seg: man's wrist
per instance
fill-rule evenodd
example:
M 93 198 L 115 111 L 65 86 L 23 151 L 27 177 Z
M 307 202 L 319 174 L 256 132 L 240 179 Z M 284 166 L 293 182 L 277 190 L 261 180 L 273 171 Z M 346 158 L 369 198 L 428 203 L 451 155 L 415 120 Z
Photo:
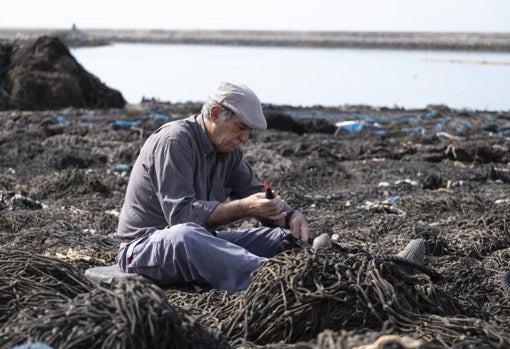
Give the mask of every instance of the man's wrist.
M 290 211 L 286 211 L 285 222 L 285 228 L 290 229 L 290 220 L 292 216 L 295 212 L 293 209 L 288 210 Z

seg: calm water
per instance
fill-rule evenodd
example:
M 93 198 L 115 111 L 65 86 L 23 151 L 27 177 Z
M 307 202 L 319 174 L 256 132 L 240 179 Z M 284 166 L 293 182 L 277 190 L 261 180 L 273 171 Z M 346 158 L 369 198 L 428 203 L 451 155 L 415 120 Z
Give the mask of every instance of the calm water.
M 450 107 L 486 110 L 510 110 L 510 53 L 483 53 L 358 49 L 320 49 L 186 45 L 116 44 L 107 47 L 73 49 L 72 53 L 83 66 L 109 86 L 120 90 L 129 103 L 138 103 L 144 97 L 173 102 L 203 101 L 214 87 L 223 80 L 236 80 L 245 82 L 255 90 L 263 103 L 286 104 L 298 106 L 360 104 L 391 107 L 422 108 L 430 104 L 444 104 Z

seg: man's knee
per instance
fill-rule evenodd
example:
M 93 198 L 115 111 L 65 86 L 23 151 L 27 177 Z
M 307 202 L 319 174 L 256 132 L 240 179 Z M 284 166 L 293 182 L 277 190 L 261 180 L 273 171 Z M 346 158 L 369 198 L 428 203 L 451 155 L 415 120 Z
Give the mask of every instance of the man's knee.
M 205 234 L 210 235 L 210 234 L 206 229 L 199 225 L 194 223 L 182 223 L 164 229 L 159 231 L 153 236 L 152 241 L 160 241 L 171 245 L 176 246 L 184 244 L 185 245 L 197 241 L 201 240 L 200 236 Z

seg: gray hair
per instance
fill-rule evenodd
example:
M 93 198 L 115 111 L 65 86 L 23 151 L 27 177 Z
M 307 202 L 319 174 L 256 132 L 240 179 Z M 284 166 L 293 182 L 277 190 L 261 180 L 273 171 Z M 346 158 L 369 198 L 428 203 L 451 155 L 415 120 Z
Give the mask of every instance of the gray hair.
M 226 121 L 232 118 L 234 114 L 232 111 L 220 104 L 210 99 L 205 103 L 204 103 L 201 110 L 201 114 L 206 118 L 209 119 L 210 117 L 210 111 L 211 107 L 215 106 L 219 106 L 220 107 L 222 111 L 220 115 L 220 117 L 221 117 Z

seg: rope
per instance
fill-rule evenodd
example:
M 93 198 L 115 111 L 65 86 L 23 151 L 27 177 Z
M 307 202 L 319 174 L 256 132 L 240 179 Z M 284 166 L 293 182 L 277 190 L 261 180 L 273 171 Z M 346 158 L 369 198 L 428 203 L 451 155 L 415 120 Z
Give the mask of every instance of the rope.
M 510 271 L 508 271 L 501 277 L 501 281 L 503 288 L 508 295 L 510 295 Z

